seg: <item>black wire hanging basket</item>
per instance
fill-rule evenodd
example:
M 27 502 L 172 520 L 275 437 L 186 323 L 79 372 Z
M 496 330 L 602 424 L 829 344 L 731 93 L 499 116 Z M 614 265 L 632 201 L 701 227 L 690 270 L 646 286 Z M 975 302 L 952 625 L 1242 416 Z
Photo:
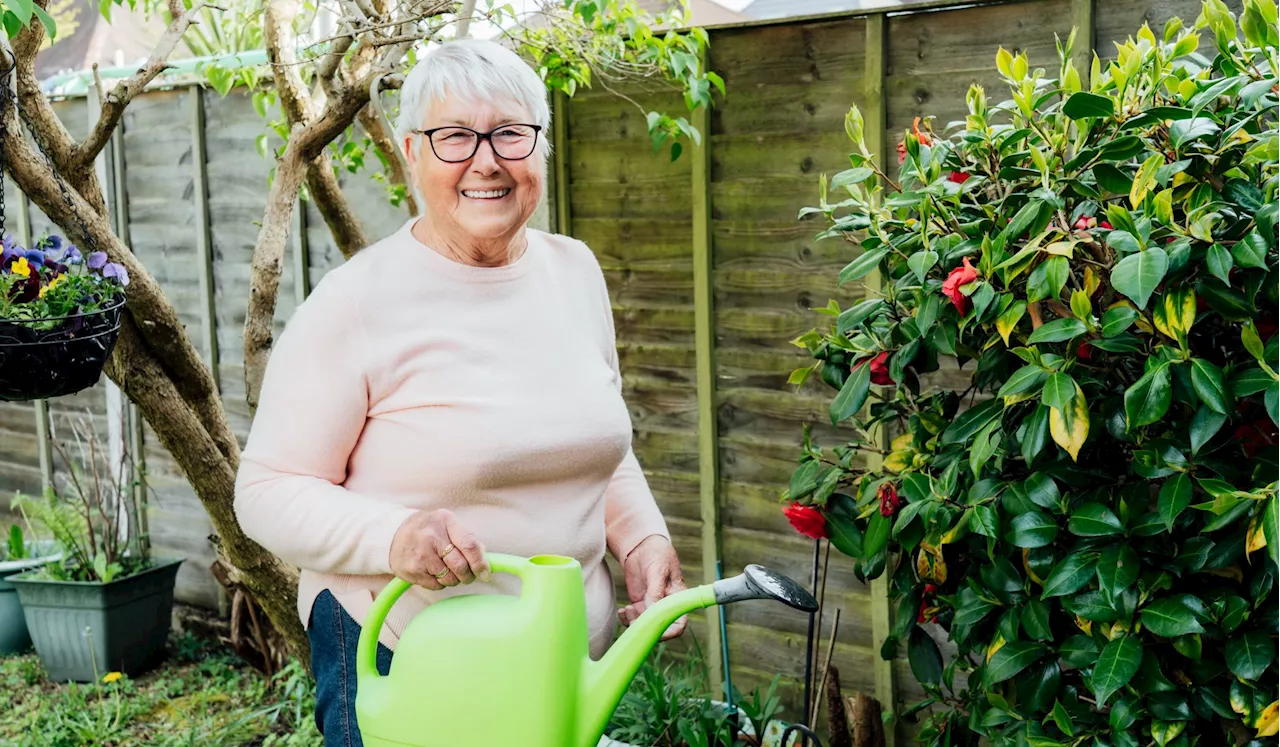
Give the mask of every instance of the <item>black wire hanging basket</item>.
M 23 401 L 56 397 L 74 393 L 95 385 L 99 379 L 119 334 L 124 299 L 121 295 L 113 303 L 98 310 L 80 314 L 24 320 L 0 319 L 0 400 Z
M 106 253 L 94 250 L 92 234 L 81 224 L 89 249 L 87 255 L 58 236 L 45 236 L 28 247 L 19 246 L 4 230 L 4 199 L 3 182 L 8 137 L 22 137 L 22 132 L 9 132 L 9 114 L 11 106 L 34 136 L 38 133 L 16 102 L 9 82 L 13 61 L 9 54 L 8 65 L 0 74 L 0 401 L 25 401 L 69 395 L 96 385 L 117 341 L 126 302 L 124 288 L 129 282 L 125 267 L 108 261 Z M 37 141 L 68 208 L 74 208 L 67 186 L 55 168 L 47 148 Z

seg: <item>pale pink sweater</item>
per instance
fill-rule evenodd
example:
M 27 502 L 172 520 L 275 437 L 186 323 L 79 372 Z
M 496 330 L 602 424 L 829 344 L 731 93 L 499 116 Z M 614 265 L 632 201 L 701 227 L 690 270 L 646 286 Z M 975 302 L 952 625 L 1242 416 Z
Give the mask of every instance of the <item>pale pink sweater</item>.
M 302 568 L 297 611 L 306 625 L 315 596 L 327 588 L 361 624 L 373 598 L 390 579 L 389 552 L 395 531 L 415 510 L 449 508 L 491 551 L 526 556 L 551 553 L 575 557 L 583 566 L 592 655 L 598 657 L 613 639 L 616 604 L 613 583 L 603 557 L 607 548 L 620 561 L 648 535 L 670 536 L 631 447 L 631 421 L 622 397 L 611 310 L 603 275 L 590 249 L 577 240 L 529 229 L 527 250 L 512 264 L 488 269 L 458 263 L 421 244 L 411 233 L 412 220 L 325 276 L 288 322 L 271 355 L 257 411 L 238 474 L 235 509 L 245 533 L 285 561 Z M 415 586 L 393 609 L 379 639 L 391 648 L 409 621 L 431 602 L 457 593 L 518 593 L 518 580 L 496 573 L 492 579 L 435 593 Z

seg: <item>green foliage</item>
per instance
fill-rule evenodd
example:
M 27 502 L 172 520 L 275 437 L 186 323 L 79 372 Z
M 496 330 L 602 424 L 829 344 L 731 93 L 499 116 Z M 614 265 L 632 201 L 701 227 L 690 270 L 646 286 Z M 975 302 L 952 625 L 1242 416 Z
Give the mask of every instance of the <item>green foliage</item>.
M 832 389 L 831 418 L 850 434 L 848 442 L 824 450 L 808 439 L 786 499 L 822 510 L 833 542 L 864 579 L 887 574 L 897 614 L 883 656 L 905 653 L 929 697 L 912 712 L 927 712 L 922 744 L 1061 745 L 1243 745 L 1277 731 L 1277 343 L 1277 34 L 1274 2 L 1246 0 L 1240 20 L 1210 0 L 1193 27 L 1172 20 L 1159 37 L 1145 26 L 1105 66 L 1096 58 L 1087 82 L 1071 63 L 1074 36 L 1059 47 L 1060 67 L 1052 79 L 1002 48 L 995 62 L 1012 96 L 996 106 L 977 85 L 967 94 L 968 116 L 940 136 L 918 121 L 900 147 L 899 182 L 882 172 L 864 141 L 857 107 L 846 118 L 853 167 L 823 186 L 820 205 L 800 211 L 828 222 L 821 236 L 847 239 L 863 248 L 840 275 L 844 284 L 878 271 L 884 296 L 821 310 L 837 323 L 797 339 L 816 361 L 790 378 L 797 384 L 816 372 Z M 924 378 L 953 357 L 970 376 L 966 392 L 940 391 Z M 896 436 L 869 470 L 859 458 L 879 431 Z M 941 625 L 956 652 L 944 657 L 920 625 Z M 1197 52 L 1202 39 L 1213 43 L 1212 59 Z
M 0 320 L 21 320 L 27 328 L 44 331 L 66 325 L 64 317 L 95 312 L 115 304 L 128 284 L 128 274 L 123 266 L 108 261 L 104 252 L 94 252 L 85 258 L 76 246 L 68 243 L 59 235 L 47 235 L 41 238 L 29 249 L 16 244 L 12 236 L 5 234 L 0 252 Z
M 48 681 L 35 654 L 0 659 L 0 744 L 27 747 L 112 747 L 143 744 L 156 747 L 250 747 L 321 747 L 323 741 L 314 724 L 315 684 L 300 663 L 292 660 L 271 680 L 265 678 L 216 644 L 184 634 L 171 640 L 172 660 L 136 680 L 105 672 L 98 683 L 58 684 Z
M 732 718 L 723 705 L 716 704 L 708 693 L 708 673 L 695 641 L 694 648 L 686 658 L 677 659 L 668 655 L 665 645 L 659 645 L 645 662 L 612 716 L 606 733 L 612 739 L 638 745 L 657 747 L 747 747 L 760 744 L 759 738 L 737 732 L 742 728 L 738 719 Z M 742 712 L 754 735 L 765 735 L 767 726 L 782 712 L 775 692 L 779 681 L 776 677 L 764 693 L 754 689 L 746 699 L 735 688 L 733 705 Z

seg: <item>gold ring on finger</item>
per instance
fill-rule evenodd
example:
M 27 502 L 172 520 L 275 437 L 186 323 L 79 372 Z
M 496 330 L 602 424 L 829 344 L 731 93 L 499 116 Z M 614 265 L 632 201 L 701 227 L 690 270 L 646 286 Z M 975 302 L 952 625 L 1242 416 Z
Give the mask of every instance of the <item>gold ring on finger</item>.
M 440 555 L 442 559 L 448 555 L 448 554 L 456 549 L 453 543 L 449 543 L 444 549 Z
M 446 575 L 450 573 L 450 568 L 446 568 L 438 574 L 431 574 L 437 581 L 441 581 Z

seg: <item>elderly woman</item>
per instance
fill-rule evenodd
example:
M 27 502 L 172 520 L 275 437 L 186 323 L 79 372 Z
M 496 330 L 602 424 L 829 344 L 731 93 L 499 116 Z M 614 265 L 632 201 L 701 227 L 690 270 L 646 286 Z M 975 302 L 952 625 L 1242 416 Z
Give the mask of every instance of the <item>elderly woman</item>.
M 458 593 L 512 593 L 519 582 L 503 574 L 491 575 L 484 552 L 576 557 L 584 571 L 592 656 L 597 658 L 612 642 L 616 606 L 605 550 L 621 562 L 631 603 L 616 612 L 623 624 L 684 584 L 669 533 L 631 448 L 631 423 L 623 399 L 609 300 L 603 274 L 590 249 L 577 240 L 532 229 L 527 224 L 544 193 L 549 110 L 542 80 L 515 53 L 493 42 L 464 40 L 443 44 L 421 59 L 405 80 L 397 132 L 424 212 L 327 275 L 291 318 L 271 357 L 237 482 L 236 513 L 247 535 L 301 570 L 297 609 L 309 633 L 317 686 L 317 721 L 328 747 L 362 745 L 355 719 L 355 649 L 360 627 L 373 598 L 394 575 L 416 585 L 393 609 L 379 635 L 379 666 L 386 672 L 399 634 L 414 616 L 433 602 Z M 666 632 L 668 639 L 683 632 L 683 619 Z

